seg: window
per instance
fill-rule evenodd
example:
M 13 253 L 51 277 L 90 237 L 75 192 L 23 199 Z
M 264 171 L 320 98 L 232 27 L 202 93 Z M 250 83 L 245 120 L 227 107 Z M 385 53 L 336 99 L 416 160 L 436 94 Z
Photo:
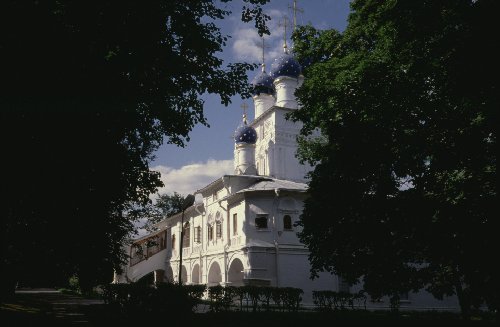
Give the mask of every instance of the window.
M 197 243 L 201 243 L 201 226 L 197 226 L 196 228 L 195 226 L 194 242 Z
M 290 215 L 285 215 L 283 218 L 283 229 L 286 230 L 292 230 L 292 219 Z
M 213 240 L 213 225 L 209 225 L 208 228 L 208 240 L 211 241 Z
M 233 235 L 237 235 L 238 234 L 237 227 L 237 214 L 235 214 L 237 213 L 233 214 Z
M 262 216 L 257 216 L 255 219 L 255 225 L 257 229 L 267 229 L 267 215 L 260 215 Z
M 216 236 L 217 238 L 221 238 L 222 236 L 222 225 L 221 221 L 217 221 L 216 224 Z
M 171 246 L 172 250 L 175 250 L 175 243 L 176 239 L 175 234 L 172 234 L 171 242 Z
M 190 247 L 190 227 L 189 223 L 187 223 L 184 225 L 183 232 L 183 236 L 182 247 L 185 248 Z

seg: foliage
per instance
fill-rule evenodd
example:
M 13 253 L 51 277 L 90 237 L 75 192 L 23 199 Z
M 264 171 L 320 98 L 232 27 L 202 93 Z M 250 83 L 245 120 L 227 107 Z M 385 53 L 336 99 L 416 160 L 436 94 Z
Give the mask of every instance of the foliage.
M 243 302 L 251 302 L 252 312 L 257 312 L 262 308 L 268 311 L 272 309 L 291 312 L 298 311 L 302 298 L 303 291 L 297 288 L 285 287 L 281 288 L 277 287 L 245 286 L 224 286 L 218 285 L 208 287 L 204 284 L 196 285 L 180 285 L 173 283 L 157 283 L 153 285 L 142 283 L 132 283 L 130 284 L 108 284 L 103 287 L 103 299 L 112 309 L 125 313 L 129 312 L 138 313 L 150 313 L 159 314 L 167 312 L 181 312 L 186 313 L 193 312 L 195 306 L 207 295 L 209 302 L 209 311 L 216 313 L 231 311 L 235 309 L 234 305 L 239 303 L 239 311 L 243 311 Z
M 69 278 L 68 285 L 69 289 L 70 289 L 76 292 L 80 292 L 81 291 L 80 289 L 79 280 L 77 276 L 72 276 Z
M 206 285 L 181 285 L 170 283 L 158 283 L 153 286 L 139 283 L 133 283 L 129 284 L 109 284 L 104 287 L 104 301 L 113 309 L 123 313 L 131 315 L 154 314 L 163 314 L 167 312 L 172 313 L 187 314 L 192 313 L 196 305 L 199 304 L 204 293 Z
M 233 293 L 231 287 L 224 287 L 220 285 L 208 287 L 208 295 L 210 302 L 210 311 L 215 312 L 228 311 L 232 304 L 232 297 Z
M 253 313 L 262 310 L 269 311 L 273 310 L 293 312 L 299 309 L 302 298 L 303 290 L 298 288 L 286 287 L 278 287 L 260 286 L 245 285 L 245 286 L 236 287 L 232 286 L 223 288 L 230 295 L 227 295 L 231 304 L 235 302 L 239 304 L 239 310 L 244 311 L 243 302 L 247 303 L 244 310 L 249 311 L 248 303 Z
M 341 35 L 335 31 L 319 31 L 309 26 L 298 29 L 294 36 L 296 53 L 299 61 L 309 63 L 304 70 L 305 82 L 296 94 L 302 106 L 292 117 L 304 123 L 299 151 L 300 159 L 316 165 L 310 176 L 309 193 L 300 222 L 303 228 L 300 238 L 309 247 L 313 276 L 324 270 L 336 273 L 352 284 L 362 281 L 367 292 L 374 297 L 385 295 L 395 298 L 400 293 L 427 287 L 437 298 L 456 293 L 465 316 L 471 307 L 485 302 L 493 311 L 499 308 L 499 269 L 485 253 L 500 246 L 496 233 L 496 151 L 499 101 L 497 75 L 492 69 L 498 59 L 489 36 L 495 25 L 498 2 L 489 0 L 431 1 L 390 1 L 358 0 L 351 3 L 352 10 L 347 28 Z M 323 135 L 319 138 L 313 133 L 317 128 Z
M 77 274 L 82 290 L 111 280 L 113 272 L 126 258 L 122 246 L 135 227 L 125 213 L 134 207 L 148 204 L 150 196 L 162 183 L 157 172 L 149 171 L 149 162 L 163 141 L 182 146 L 189 140 L 188 134 L 195 124 L 208 124 L 203 114 L 203 101 L 200 96 L 206 93 L 219 95 L 222 104 L 227 105 L 233 95 L 249 96 L 246 72 L 256 65 L 241 63 L 225 64 L 218 56 L 227 42 L 227 36 L 221 34 L 216 23 L 229 14 L 224 5 L 210 0 L 192 1 L 162 1 L 151 2 L 109 1 L 89 2 L 67 1 L 31 2 L 3 1 L 0 6 L 0 49 L 2 89 L 0 95 L 1 118 L 2 171 L 6 172 L 2 185 L 2 216 L 0 220 L 0 269 L 3 274 L 1 295 L 12 292 L 17 281 L 27 284 L 47 286 L 64 283 L 68 277 Z M 255 20 L 261 33 L 268 33 L 264 24 L 268 18 L 258 8 L 268 0 L 244 0 L 245 21 Z M 34 274 L 32 267 L 43 267 Z
M 363 291 L 358 292 L 353 294 L 344 292 L 326 291 L 313 291 L 313 301 L 319 311 L 329 311 L 345 309 L 349 306 L 353 309 L 363 307 L 366 311 L 366 304 L 367 298 Z
M 138 221 L 145 221 L 144 228 L 151 232 L 155 230 L 155 224 L 166 218 L 174 215 L 182 211 L 183 202 L 185 197 L 175 191 L 173 194 L 158 194 L 158 195 L 154 202 L 149 202 L 141 206 L 135 206 L 128 210 L 127 215 L 131 220 Z

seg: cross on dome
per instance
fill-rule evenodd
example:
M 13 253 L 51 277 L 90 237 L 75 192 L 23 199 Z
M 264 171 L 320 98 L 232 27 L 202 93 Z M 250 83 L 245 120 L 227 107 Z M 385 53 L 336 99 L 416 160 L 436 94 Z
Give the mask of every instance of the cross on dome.
M 285 53 L 288 53 L 287 48 L 287 43 L 286 39 L 287 39 L 286 35 L 287 29 L 287 24 L 288 18 L 285 14 L 282 19 L 282 20 L 279 21 L 278 26 L 283 27 L 284 27 L 284 38 L 283 36 L 284 41 L 283 48 Z
M 289 4 L 288 8 L 293 10 L 293 28 L 294 32 L 296 30 L 297 22 L 297 12 L 304 13 L 304 11 L 302 8 L 298 8 L 297 5 L 297 1 L 295 0 L 293 1 L 293 5 L 292 8 Z
M 240 107 L 243 109 L 243 121 L 246 126 L 247 123 L 247 118 L 246 111 L 248 107 L 248 105 L 244 102 L 243 102 Z

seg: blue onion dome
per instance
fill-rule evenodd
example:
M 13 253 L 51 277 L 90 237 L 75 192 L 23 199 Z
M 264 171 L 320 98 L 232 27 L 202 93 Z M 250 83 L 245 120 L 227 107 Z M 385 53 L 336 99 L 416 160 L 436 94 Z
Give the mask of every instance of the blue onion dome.
M 257 140 L 257 134 L 254 128 L 250 126 L 247 125 L 246 116 L 244 116 L 243 122 L 236 130 L 234 134 L 234 139 L 236 144 L 242 143 L 251 144 L 255 144 Z
M 285 76 L 289 77 L 298 78 L 301 72 L 301 67 L 299 63 L 295 59 L 293 56 L 285 52 L 284 54 L 276 59 L 275 60 L 272 65 L 270 74 L 273 79 L 275 79 L 281 76 Z
M 254 78 L 251 83 L 252 91 L 252 95 L 260 95 L 261 93 L 268 94 L 274 94 L 273 80 L 270 75 L 266 73 L 263 65 L 262 71 L 256 76 Z

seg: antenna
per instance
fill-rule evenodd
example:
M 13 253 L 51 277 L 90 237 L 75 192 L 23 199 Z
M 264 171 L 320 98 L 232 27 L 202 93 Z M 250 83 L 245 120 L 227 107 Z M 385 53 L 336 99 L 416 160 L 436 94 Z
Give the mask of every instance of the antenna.
M 293 1 L 293 5 L 292 7 L 288 6 L 289 9 L 292 9 L 293 13 L 293 28 L 294 32 L 296 30 L 297 22 L 297 12 L 304 13 L 304 10 L 300 8 L 297 7 L 297 0 L 295 0 Z
M 287 25 L 288 17 L 286 15 L 282 17 L 284 18 L 278 23 L 279 28 L 280 27 L 284 27 L 284 42 L 283 47 L 285 52 L 287 52 L 286 34 L 287 29 Z

